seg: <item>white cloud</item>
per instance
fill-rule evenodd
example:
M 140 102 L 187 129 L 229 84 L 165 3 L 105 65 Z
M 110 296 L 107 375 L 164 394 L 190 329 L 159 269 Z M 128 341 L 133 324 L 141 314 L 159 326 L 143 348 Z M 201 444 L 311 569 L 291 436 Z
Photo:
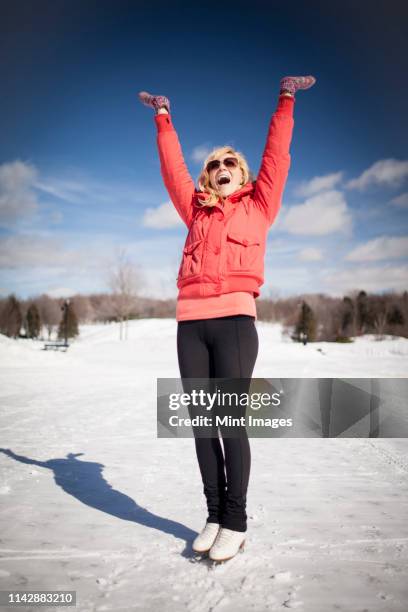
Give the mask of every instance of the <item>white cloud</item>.
M 4 227 L 9 227 L 15 225 L 15 223 L 24 219 L 32 217 L 38 210 L 38 204 L 35 192 L 33 190 L 33 185 L 37 175 L 37 171 L 33 165 L 17 160 L 16 161 L 7 163 L 0 165 L 0 224 Z
M 403 208 L 408 208 L 408 192 L 406 192 L 402 194 L 401 195 L 394 198 L 389 202 L 391 205 L 396 206 Z
M 108 290 L 107 277 L 110 267 L 115 260 L 115 246 L 125 248 L 131 261 L 140 272 L 141 280 L 140 289 L 145 296 L 149 292 L 157 297 L 162 297 L 176 294 L 176 276 L 182 253 L 183 237 L 173 235 L 148 239 L 133 239 L 128 242 L 108 234 L 101 234 L 96 237 L 61 232 L 57 233 L 45 232 L 41 235 L 35 234 L 21 234 L 4 238 L 0 242 L 0 266 L 2 270 L 2 284 L 5 294 L 15 290 L 20 294 L 38 294 L 51 290 L 65 288 L 70 293 L 80 292 L 85 293 Z
M 147 208 L 143 216 L 143 226 L 156 229 L 166 229 L 183 225 L 182 221 L 174 206 L 171 202 L 166 202 L 155 208 Z
M 318 193 L 322 191 L 330 190 L 334 188 L 342 178 L 343 174 L 340 170 L 339 172 L 326 175 L 322 176 L 318 176 L 311 179 L 311 180 L 300 183 L 300 185 L 296 187 L 294 192 L 296 196 L 301 197 L 308 197 Z
M 196 163 L 203 163 L 204 161 L 211 151 L 211 150 L 207 145 L 203 144 L 195 147 L 194 148 L 192 152 L 191 159 Z
M 33 270 L 40 267 L 50 269 L 74 269 L 76 274 L 81 274 L 99 267 L 103 270 L 109 262 L 115 259 L 115 248 L 124 248 L 133 262 L 143 267 L 150 266 L 162 266 L 164 262 L 171 265 L 175 268 L 182 256 L 183 237 L 174 235 L 147 239 L 132 239 L 128 242 L 109 234 L 99 234 L 95 237 L 90 237 L 86 234 L 80 236 L 76 234 L 59 232 L 45 233 L 41 234 L 21 234 L 5 237 L 0 240 L 0 267 L 4 269 L 19 269 Z
M 351 228 L 351 216 L 348 210 L 346 201 L 342 193 L 335 190 L 324 192 L 308 199 L 303 204 L 293 206 L 288 210 L 280 225 L 280 229 L 284 229 L 290 233 L 300 235 L 325 235 L 336 232 L 348 232 Z
M 408 236 L 400 237 L 391 237 L 384 236 L 371 240 L 366 243 L 359 246 L 350 252 L 345 258 L 347 261 L 375 261 L 408 257 Z
M 356 289 L 360 290 L 364 290 L 368 292 L 403 291 L 408 288 L 408 266 L 397 266 L 399 267 L 388 266 L 368 267 L 364 266 L 341 270 L 341 269 L 326 270 L 320 277 L 323 290 L 328 291 L 334 295 L 344 295 L 344 293 L 352 291 Z
M 47 194 L 67 202 L 78 204 L 84 202 L 89 195 L 89 191 L 84 183 L 73 180 L 66 180 L 55 178 L 46 178 L 48 179 L 38 180 L 35 183 L 35 188 Z
M 71 288 L 67 287 L 55 287 L 49 289 L 45 292 L 49 297 L 56 298 L 64 298 L 69 297 L 75 294 L 77 292 Z
M 55 210 L 57 211 L 52 211 L 50 214 L 50 219 L 51 223 L 56 224 L 60 224 L 63 220 L 63 214 L 59 211 Z
M 74 266 L 83 266 L 84 262 L 89 260 L 90 252 L 66 247 L 64 240 L 53 237 L 47 237 L 23 234 L 3 238 L 0 243 L 0 268 L 16 269 L 21 268 L 29 268 L 33 269 L 39 267 L 54 268 Z
M 267 261 L 273 262 L 276 258 L 276 257 L 287 256 L 291 257 L 297 253 L 299 249 L 298 245 L 294 244 L 286 239 L 280 239 L 276 237 L 273 233 L 267 241 L 266 252 L 265 256 Z
M 167 299 L 176 298 L 178 290 L 176 284 L 176 279 L 175 279 L 177 271 L 173 266 L 162 263 L 158 266 L 143 268 L 144 278 L 144 282 L 139 295 L 146 297 L 150 297 L 160 299 Z
M 317 248 L 311 247 L 307 248 L 303 248 L 299 253 L 299 260 L 304 261 L 319 261 L 323 259 L 323 254 L 322 250 Z
M 408 160 L 385 159 L 375 163 L 358 177 L 349 181 L 346 185 L 349 189 L 357 189 L 362 191 L 371 185 L 383 185 L 389 187 L 398 187 L 408 176 Z
M 141 179 L 140 184 L 133 182 L 126 182 L 122 180 L 104 180 L 90 175 L 78 168 L 74 168 L 59 176 L 41 176 L 35 182 L 34 186 L 40 192 L 71 204 L 80 205 L 84 208 L 100 207 L 104 205 L 114 207 L 142 204 L 146 205 L 157 200 L 158 190 L 146 188 Z

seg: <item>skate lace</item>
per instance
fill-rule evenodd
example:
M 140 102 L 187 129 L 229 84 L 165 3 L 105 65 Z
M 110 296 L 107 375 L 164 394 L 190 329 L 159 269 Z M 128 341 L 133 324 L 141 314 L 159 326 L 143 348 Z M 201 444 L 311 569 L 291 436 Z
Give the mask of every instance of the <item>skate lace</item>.
M 217 535 L 215 544 L 216 543 L 218 545 L 222 545 L 228 543 L 232 539 L 234 534 L 223 530 L 220 530 Z
M 218 530 L 220 528 L 214 524 L 206 524 L 202 532 L 203 535 L 205 535 L 213 533 L 214 530 Z

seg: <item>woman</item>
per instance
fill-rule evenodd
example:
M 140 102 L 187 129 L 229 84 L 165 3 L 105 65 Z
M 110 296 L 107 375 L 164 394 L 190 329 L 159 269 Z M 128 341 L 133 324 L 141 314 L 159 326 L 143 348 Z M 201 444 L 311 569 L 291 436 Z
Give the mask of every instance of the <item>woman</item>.
M 293 127 L 294 96 L 297 90 L 309 88 L 316 82 L 314 77 L 286 77 L 281 80 L 278 106 L 272 117 L 257 181 L 252 180 L 244 155 L 228 146 L 217 148 L 206 159 L 198 181 L 198 191 L 185 165 L 179 141 L 171 120 L 169 99 L 140 91 L 139 100 L 156 111 L 157 139 L 163 179 L 173 204 L 189 230 L 184 249 L 177 279 L 178 294 L 176 318 L 178 322 L 177 339 L 178 361 L 182 379 L 234 378 L 243 380 L 241 390 L 248 389 L 258 352 L 255 299 L 264 280 L 264 257 L 267 233 L 278 212 L 290 164 L 289 150 Z M 198 553 L 208 552 L 211 560 L 220 561 L 232 558 L 244 544 L 247 527 L 246 499 L 251 459 L 249 442 L 245 426 L 231 430 L 223 425 L 220 429 L 224 451 L 217 431 L 212 437 L 201 436 L 199 428 L 194 428 L 196 451 L 207 503 L 208 515 L 204 529 L 193 542 L 193 550 Z

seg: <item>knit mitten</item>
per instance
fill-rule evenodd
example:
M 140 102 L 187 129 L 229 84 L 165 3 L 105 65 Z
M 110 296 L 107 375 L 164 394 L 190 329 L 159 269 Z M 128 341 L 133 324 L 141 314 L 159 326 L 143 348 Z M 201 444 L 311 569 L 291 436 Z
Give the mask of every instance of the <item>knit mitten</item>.
M 289 92 L 290 94 L 295 95 L 296 91 L 300 89 L 307 89 L 313 86 L 316 81 L 315 77 L 311 76 L 288 76 L 281 79 L 280 84 L 280 94 L 285 92 Z
M 170 112 L 170 103 L 167 97 L 159 95 L 153 95 L 143 91 L 141 91 L 138 95 L 141 102 L 145 105 L 153 109 L 157 112 L 160 107 L 166 107 L 168 112 Z

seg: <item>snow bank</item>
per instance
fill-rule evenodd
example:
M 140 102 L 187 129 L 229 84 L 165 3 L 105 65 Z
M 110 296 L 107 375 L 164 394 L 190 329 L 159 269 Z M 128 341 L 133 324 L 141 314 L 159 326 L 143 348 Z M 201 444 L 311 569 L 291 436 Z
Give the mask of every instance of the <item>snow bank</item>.
M 407 440 L 335 439 L 251 439 L 252 470 L 248 493 L 248 529 L 245 553 L 216 568 L 206 560 L 197 563 L 191 551 L 192 541 L 207 517 L 193 439 L 156 439 L 156 377 L 177 377 L 176 321 L 165 319 L 131 321 L 128 340 L 120 343 L 118 324 L 81 326 L 81 335 L 65 353 L 42 352 L 42 343 L 0 337 L 0 424 L 2 435 L 0 502 L 0 585 L 2 590 L 76 590 L 78 612 L 133 611 L 240 612 L 295 608 L 309 612 L 348 611 L 405 612 L 407 599 L 408 532 L 406 519 L 408 492 Z M 305 346 L 287 341 L 279 325 L 257 323 L 261 347 L 254 376 L 406 376 L 408 340 L 402 339 L 375 342 L 370 338 L 359 338 L 355 344 L 341 345 L 322 343 Z

